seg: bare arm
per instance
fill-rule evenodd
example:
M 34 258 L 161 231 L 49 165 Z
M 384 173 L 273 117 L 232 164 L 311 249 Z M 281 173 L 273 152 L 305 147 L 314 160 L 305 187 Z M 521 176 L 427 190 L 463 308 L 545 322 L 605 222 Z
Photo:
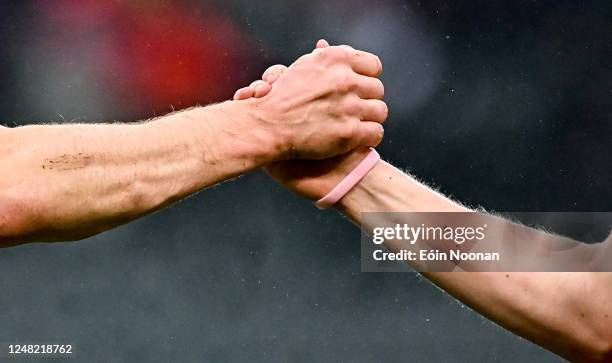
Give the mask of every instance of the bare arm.
M 423 274 L 438 286 L 484 315 L 508 329 L 568 359 L 576 361 L 612 361 L 612 273 L 542 273 L 526 272 L 522 273 L 466 272 L 430 272 Z M 341 201 L 338 208 L 358 224 L 362 222 L 361 213 L 391 211 L 418 212 L 435 211 L 448 212 L 468 210 L 429 188 L 385 162 L 380 163 L 350 192 Z M 366 230 L 373 227 L 362 225 Z
M 455 297 L 504 327 L 562 356 L 575 361 L 612 362 L 612 273 L 549 273 L 441 272 L 428 272 L 423 275 Z M 385 162 L 379 162 L 359 184 L 343 198 L 337 206 L 339 210 L 368 232 L 372 232 L 373 226 L 365 225 L 361 212 L 470 212 L 468 209 L 436 192 Z M 292 161 L 272 164 L 267 169 L 271 176 L 289 189 L 311 200 L 317 200 L 328 192 L 362 160 L 367 153 L 368 149 L 360 149 L 348 154 L 321 161 Z M 524 253 L 538 253 L 538 245 L 556 238 L 541 231 L 517 227 L 526 239 L 519 250 Z M 279 75 L 287 70 L 284 66 L 278 65 L 268 69 L 262 78 L 266 83 L 274 84 Z M 612 257 L 612 239 L 597 249 L 598 259 Z M 237 92 L 235 99 L 263 96 L 248 87 Z M 516 248 L 515 241 L 506 239 L 496 242 L 506 249 Z M 329 45 L 324 41 L 320 41 L 317 47 L 324 48 Z
M 301 56 L 278 81 L 275 89 L 264 98 L 230 102 L 188 110 L 147 122 L 134 124 L 63 125 L 28 126 L 11 129 L 0 127 L 0 247 L 41 240 L 50 241 L 79 239 L 127 222 L 206 187 L 274 161 L 295 158 L 319 159 L 349 151 L 360 145 L 378 145 L 382 137 L 382 123 L 386 115 L 386 105 L 381 100 L 384 86 L 376 77 L 381 73 L 381 62 L 372 54 L 341 47 L 335 47 Z M 361 99 L 362 94 L 379 99 Z
M 0 182 L 0 241 L 6 244 L 17 244 L 24 241 L 78 239 L 127 222 L 212 184 L 248 171 L 275 157 L 273 130 L 259 123 L 249 112 L 249 103 L 229 102 L 222 104 L 175 113 L 149 122 L 129 124 L 69 125 L 47 125 L 0 129 L 0 168 L 3 172 Z

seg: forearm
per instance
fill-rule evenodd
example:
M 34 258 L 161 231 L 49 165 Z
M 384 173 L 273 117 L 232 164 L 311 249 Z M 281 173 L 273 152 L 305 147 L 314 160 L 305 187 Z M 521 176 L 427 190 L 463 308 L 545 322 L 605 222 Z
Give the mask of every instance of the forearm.
M 427 187 L 388 163 L 380 161 L 353 190 L 343 197 L 338 206 L 341 212 L 349 216 L 361 226 L 361 213 L 366 212 L 468 212 L 469 210 Z
M 601 358 L 610 348 L 612 341 L 610 301 L 612 297 L 609 287 L 612 280 L 610 273 L 503 273 L 481 272 L 476 273 L 454 272 L 429 272 L 422 274 L 447 292 L 504 327 L 570 359 L 584 360 Z M 349 193 L 339 202 L 338 209 L 370 233 L 373 226 L 363 225 L 361 212 L 464 212 L 469 210 L 421 184 L 387 163 L 381 162 Z
M 259 167 L 270 160 L 274 147 L 269 130 L 250 114 L 248 102 L 229 102 L 207 107 L 190 109 L 147 122 L 130 124 L 64 125 L 40 125 L 1 130 L 0 139 L 0 169 L 4 174 L 0 181 L 0 241 L 9 244 L 35 240 L 59 240 L 81 238 L 129 221 L 213 184 Z

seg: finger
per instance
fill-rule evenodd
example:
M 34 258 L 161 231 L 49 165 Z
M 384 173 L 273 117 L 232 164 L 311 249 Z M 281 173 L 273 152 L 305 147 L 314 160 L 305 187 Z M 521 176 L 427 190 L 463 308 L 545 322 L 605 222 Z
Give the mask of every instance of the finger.
M 287 68 L 286 66 L 279 64 L 270 67 L 265 71 L 261 79 L 271 85 L 272 84 L 282 75 Z
M 374 77 L 378 77 L 382 72 L 382 64 L 380 60 L 377 56 L 367 52 L 356 50 L 351 50 L 349 57 L 352 69 L 357 73 L 367 76 Z
M 375 99 L 369 99 L 367 100 L 362 100 L 360 103 L 362 108 L 361 113 L 361 120 L 370 121 L 380 123 L 384 123 L 388 116 L 388 108 L 385 102 Z
M 384 134 L 384 129 L 381 124 L 376 122 L 362 121 L 358 127 L 355 136 L 360 146 L 367 146 L 374 147 L 378 146 L 381 142 L 383 138 Z
M 264 97 L 268 94 L 269 94 L 272 89 L 272 87 L 270 84 L 266 83 L 265 84 L 259 85 L 255 90 L 254 97 L 256 98 L 260 98 Z
M 254 90 L 249 87 L 243 87 L 236 91 L 236 92 L 233 97 L 234 100 L 244 100 L 253 97 L 253 91 Z
M 314 54 L 316 54 L 322 50 L 322 49 L 330 47 L 330 44 L 324 39 L 319 39 L 316 44 L 315 48 L 313 51 Z
M 253 95 L 254 97 L 259 98 L 263 97 L 268 94 L 271 90 L 271 85 L 266 82 L 262 80 L 258 80 L 251 83 L 250 87 L 253 91 Z
M 317 49 L 329 47 L 330 45 L 325 39 L 321 39 L 317 41 L 316 46 Z
M 377 78 L 360 75 L 356 75 L 355 84 L 355 90 L 359 97 L 363 99 L 382 99 L 384 96 L 384 86 L 382 82 Z

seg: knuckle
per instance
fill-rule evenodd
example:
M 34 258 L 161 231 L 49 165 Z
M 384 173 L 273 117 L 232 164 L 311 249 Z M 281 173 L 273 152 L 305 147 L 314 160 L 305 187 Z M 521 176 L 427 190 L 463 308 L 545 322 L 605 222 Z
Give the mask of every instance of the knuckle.
M 347 50 L 341 47 L 335 46 L 337 47 L 330 47 L 323 49 L 323 54 L 329 59 L 333 61 L 342 61 L 346 59 L 347 55 Z
M 360 112 L 362 107 L 362 101 L 358 96 L 354 95 L 352 96 L 347 98 L 345 102 L 347 110 L 348 111 L 352 114 L 356 114 Z
M 336 78 L 335 83 L 335 87 L 338 92 L 346 93 L 352 90 L 353 90 L 356 85 L 354 78 L 350 73 L 351 72 L 346 72 L 342 71 L 344 72 L 339 72 Z
M 340 149 L 345 150 L 349 149 L 352 144 L 354 139 L 358 132 L 357 127 L 357 122 L 347 122 L 342 128 L 338 136 L 337 141 L 337 145 Z
M 340 139 L 351 140 L 356 135 L 357 131 L 358 122 L 353 120 L 348 120 L 346 121 L 342 128 L 342 132 L 340 134 Z
M 342 102 L 341 101 L 339 107 L 340 111 L 343 115 L 354 116 L 352 115 L 357 115 L 359 113 L 359 109 L 361 106 L 359 100 L 355 97 L 347 97 Z
M 310 62 L 314 60 L 316 60 L 315 56 L 311 54 L 305 54 L 298 58 L 293 64 L 294 65 L 299 65 Z
M 333 57 L 333 50 L 330 48 L 325 48 L 323 49 L 319 49 L 315 50 L 316 54 L 319 58 L 328 61 L 326 60 L 331 60 Z

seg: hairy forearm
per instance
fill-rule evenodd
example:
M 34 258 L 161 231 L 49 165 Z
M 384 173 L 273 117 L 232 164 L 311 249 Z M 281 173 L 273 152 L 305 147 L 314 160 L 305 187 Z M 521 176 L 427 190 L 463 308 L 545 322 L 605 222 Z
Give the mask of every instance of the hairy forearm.
M 0 243 L 17 244 L 25 241 L 78 239 L 103 231 L 141 216 L 208 186 L 258 167 L 269 161 L 273 147 L 269 131 L 251 115 L 247 103 L 226 102 L 222 104 L 187 110 L 146 122 L 130 124 L 39 125 L 0 130 L 0 169 L 3 173 L 0 183 Z
M 529 273 L 463 272 L 428 272 L 422 274 L 449 293 L 489 318 L 512 331 L 529 339 L 567 358 L 575 360 L 592 360 L 611 359 L 609 351 L 612 345 L 612 309 L 609 304 L 612 299 L 612 273 Z M 385 162 L 379 162 L 375 168 L 350 192 L 339 202 L 338 209 L 370 233 L 373 226 L 363 225 L 361 212 L 465 212 L 469 210 L 427 187 Z
M 355 220 L 360 220 L 362 212 L 468 212 L 469 210 L 427 187 L 388 163 L 380 161 L 356 187 L 343 198 L 338 206 L 342 212 L 348 215 Z

